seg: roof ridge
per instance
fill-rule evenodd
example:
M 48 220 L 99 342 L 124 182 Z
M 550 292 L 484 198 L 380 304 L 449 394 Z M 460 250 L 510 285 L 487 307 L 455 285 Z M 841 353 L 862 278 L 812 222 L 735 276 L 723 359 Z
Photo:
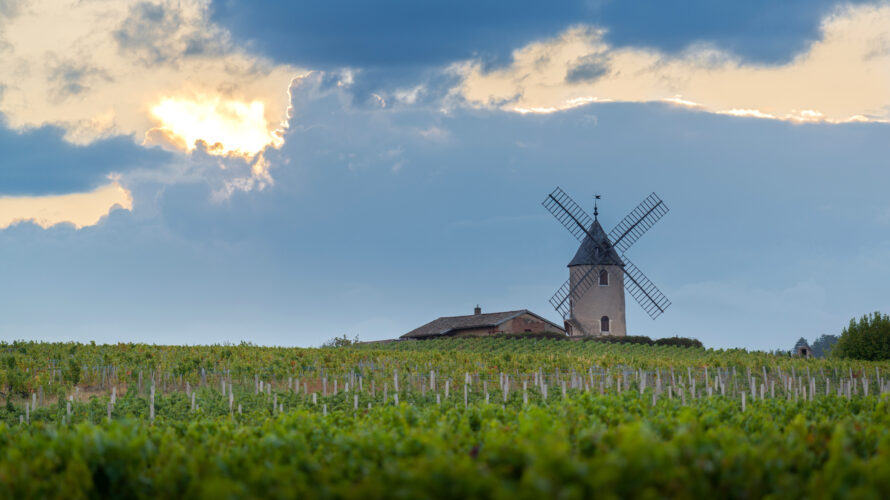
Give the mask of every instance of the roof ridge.
M 559 326 L 525 308 L 512 310 L 456 316 L 440 317 L 403 335 L 403 338 L 436 336 L 446 334 L 452 331 L 473 328 L 481 328 L 498 326 L 505 322 L 524 314 L 532 315 L 550 324 L 559 329 Z
M 500 311 L 490 312 L 483 312 L 479 314 L 474 314 L 476 313 L 464 315 L 446 316 L 439 317 L 438 319 L 449 318 L 453 318 L 473 316 L 481 316 L 499 314 L 513 313 L 521 311 L 527 311 L 527 309 L 519 309 L 515 310 Z

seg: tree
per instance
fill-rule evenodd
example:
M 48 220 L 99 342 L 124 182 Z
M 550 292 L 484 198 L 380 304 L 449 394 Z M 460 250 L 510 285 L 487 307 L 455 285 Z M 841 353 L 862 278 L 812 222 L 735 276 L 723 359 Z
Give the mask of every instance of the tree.
M 890 316 L 881 314 L 877 311 L 869 315 L 864 315 L 857 321 L 853 318 L 847 328 L 845 328 L 832 351 L 833 355 L 838 357 L 865 360 L 885 360 L 890 359 Z
M 357 334 L 354 339 L 349 339 L 345 333 L 342 337 L 335 337 L 322 344 L 321 348 L 330 347 L 341 347 L 359 343 L 359 338 Z
M 833 348 L 838 341 L 839 337 L 837 335 L 823 334 L 815 340 L 811 346 L 813 352 L 813 356 L 820 358 L 828 357 Z

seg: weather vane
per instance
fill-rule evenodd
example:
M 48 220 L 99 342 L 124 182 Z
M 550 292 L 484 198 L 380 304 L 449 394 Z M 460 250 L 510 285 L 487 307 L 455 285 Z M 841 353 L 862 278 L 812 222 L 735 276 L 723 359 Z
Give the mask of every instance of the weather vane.
M 597 200 L 601 199 L 601 195 L 597 194 L 595 196 L 595 204 L 594 213 L 595 219 L 597 218 L 598 214 Z

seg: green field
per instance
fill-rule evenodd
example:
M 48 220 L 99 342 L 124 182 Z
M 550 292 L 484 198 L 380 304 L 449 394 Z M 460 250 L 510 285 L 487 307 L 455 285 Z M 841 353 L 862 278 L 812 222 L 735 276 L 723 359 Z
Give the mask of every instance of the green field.
M 0 374 L 7 405 L 0 409 L 0 495 L 4 498 L 257 498 L 626 498 L 630 497 L 733 498 L 890 498 L 890 363 L 792 359 L 762 353 L 546 340 L 448 339 L 321 349 L 266 348 L 249 345 L 174 346 L 17 343 L 1 345 Z

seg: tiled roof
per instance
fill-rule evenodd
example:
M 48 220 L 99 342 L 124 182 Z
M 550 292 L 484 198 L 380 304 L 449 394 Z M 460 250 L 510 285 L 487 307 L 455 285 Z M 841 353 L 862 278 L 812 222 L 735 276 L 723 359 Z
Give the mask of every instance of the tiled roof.
M 523 314 L 527 313 L 551 324 L 558 331 L 564 331 L 560 327 L 527 310 L 521 310 L 469 315 L 463 316 L 441 317 L 401 336 L 401 338 L 418 338 L 443 335 L 460 330 L 482 328 L 492 328 Z

